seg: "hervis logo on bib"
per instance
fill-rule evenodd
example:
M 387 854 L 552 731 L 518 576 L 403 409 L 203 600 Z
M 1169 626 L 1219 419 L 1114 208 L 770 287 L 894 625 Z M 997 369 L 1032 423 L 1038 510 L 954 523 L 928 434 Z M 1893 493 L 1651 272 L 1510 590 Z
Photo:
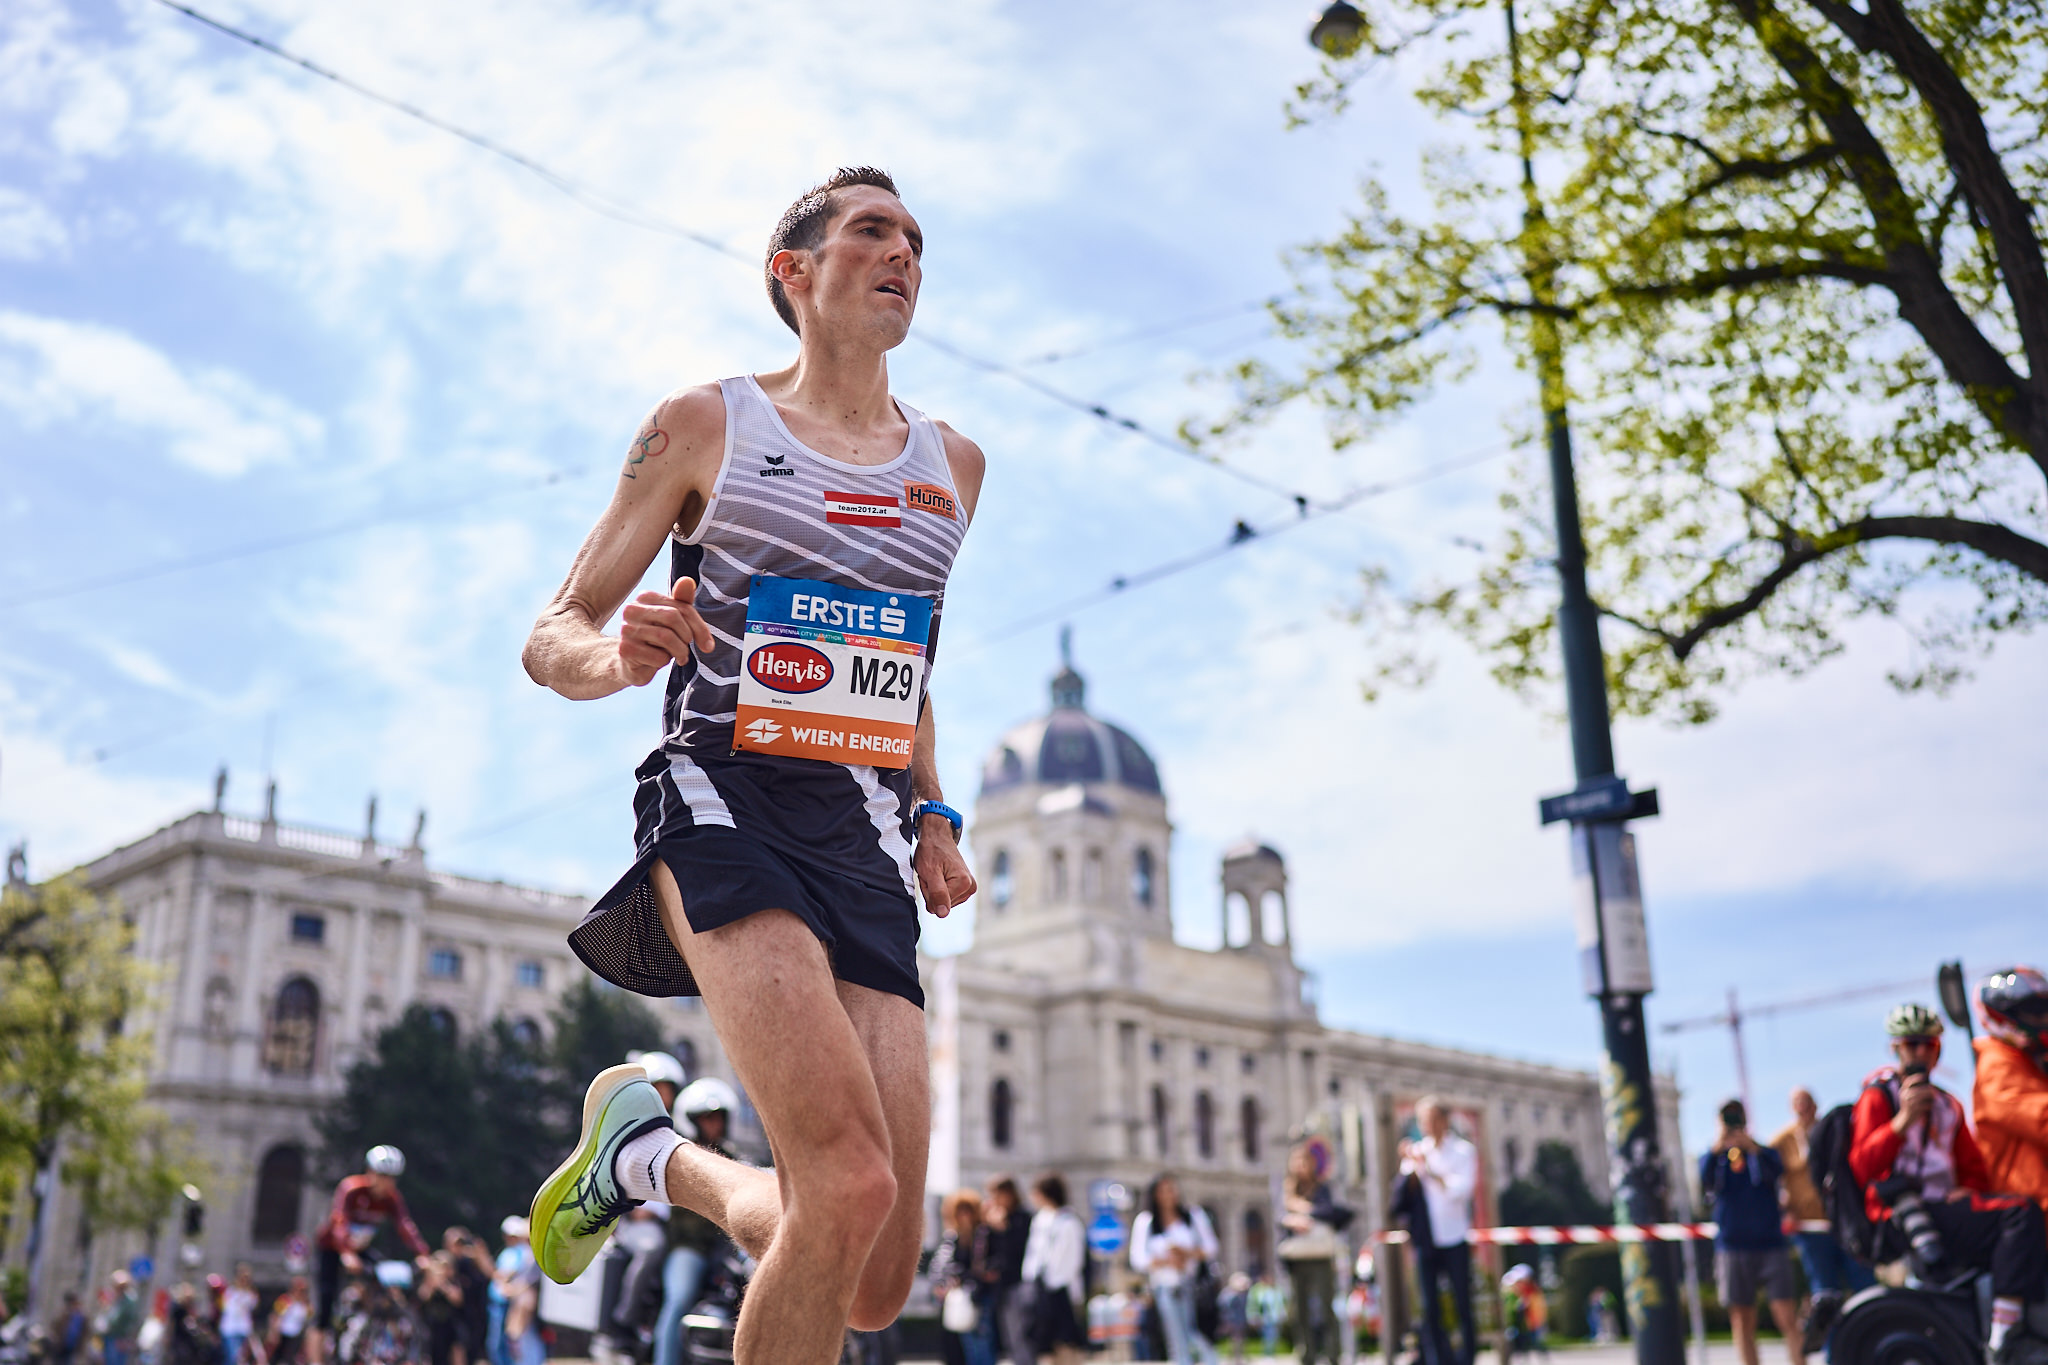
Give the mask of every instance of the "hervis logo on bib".
M 823 652 L 809 645 L 792 641 L 784 641 L 763 646 L 755 650 L 748 659 L 748 672 L 761 684 L 778 692 L 800 694 L 814 692 L 828 685 L 834 674 L 833 664 Z

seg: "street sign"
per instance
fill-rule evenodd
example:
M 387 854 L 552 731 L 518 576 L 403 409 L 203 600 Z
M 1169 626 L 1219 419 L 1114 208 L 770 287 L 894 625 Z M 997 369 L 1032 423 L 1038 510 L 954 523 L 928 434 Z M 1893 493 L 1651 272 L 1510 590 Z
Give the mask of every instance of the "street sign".
M 1631 793 L 1624 779 L 1611 776 L 1594 780 L 1571 792 L 1539 799 L 1540 822 L 1545 825 L 1559 821 L 1590 822 L 1649 818 L 1659 814 L 1659 799 L 1655 788 Z
M 1090 1182 L 1088 1189 L 1089 1206 L 1096 1214 L 1125 1212 L 1131 1207 L 1132 1201 L 1129 1190 L 1122 1182 L 1109 1179 L 1097 1179 Z
M 1126 1234 L 1121 1222 L 1114 1214 L 1106 1211 L 1098 1214 L 1089 1227 L 1088 1240 L 1091 1250 L 1105 1257 L 1114 1256 L 1122 1250 L 1125 1244 Z
M 138 1255 L 131 1260 L 128 1267 L 131 1277 L 138 1281 L 146 1281 L 153 1279 L 154 1269 L 154 1263 L 153 1258 L 147 1255 Z

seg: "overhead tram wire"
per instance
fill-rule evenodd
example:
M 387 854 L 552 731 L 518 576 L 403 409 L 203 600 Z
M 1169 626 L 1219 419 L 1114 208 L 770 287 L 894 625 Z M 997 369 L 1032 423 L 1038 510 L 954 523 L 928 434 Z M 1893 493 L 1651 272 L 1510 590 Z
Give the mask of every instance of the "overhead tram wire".
M 217 32 L 510 162 L 586 208 L 621 223 L 689 242 L 753 269 L 757 260 L 710 235 L 676 222 L 629 208 L 512 147 L 426 111 L 402 99 L 382 93 L 332 69 L 177 0 L 157 0 L 161 4 Z M 910 337 L 979 370 L 1006 377 L 1069 409 L 1090 416 L 1181 457 L 1293 502 L 1301 515 L 1315 503 L 1305 494 L 1233 465 L 1102 405 L 1049 385 L 1014 365 L 980 356 L 924 333 L 913 332 Z
M 1032 613 L 986 634 L 968 639 L 950 656 L 957 660 L 963 653 L 969 657 L 1016 635 L 1221 558 L 1248 545 L 1267 541 L 1312 521 L 1343 512 L 1360 503 L 1485 463 L 1510 452 L 1517 442 L 1509 441 L 1419 470 L 1413 474 L 1357 488 L 1331 500 L 1317 504 L 1293 518 L 1279 520 L 1260 528 L 1240 519 L 1224 542 L 1129 574 L 1119 575 L 1102 587 Z
M 237 560 L 393 523 L 470 507 L 511 494 L 550 486 L 585 473 L 588 469 L 554 470 L 544 476 L 488 490 L 480 494 L 345 520 L 325 527 L 268 538 L 228 548 L 184 556 L 107 575 L 32 590 L 0 599 L 0 611 L 58 599 L 110 587 L 124 586 L 176 573 Z
M 1140 328 L 1103 340 L 1026 357 L 1018 363 L 1026 366 L 1057 363 L 1135 342 L 1238 317 L 1274 306 L 1279 300 L 1276 296 L 1246 302 L 1233 307 Z

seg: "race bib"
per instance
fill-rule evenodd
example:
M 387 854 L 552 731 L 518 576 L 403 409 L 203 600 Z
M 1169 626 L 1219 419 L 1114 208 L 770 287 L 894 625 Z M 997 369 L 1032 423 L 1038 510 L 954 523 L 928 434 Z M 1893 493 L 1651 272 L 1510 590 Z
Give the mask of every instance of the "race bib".
M 932 600 L 914 594 L 873 592 L 814 581 L 756 575 L 752 578 L 741 658 L 734 749 L 894 769 L 906 768 L 911 761 L 931 622 Z

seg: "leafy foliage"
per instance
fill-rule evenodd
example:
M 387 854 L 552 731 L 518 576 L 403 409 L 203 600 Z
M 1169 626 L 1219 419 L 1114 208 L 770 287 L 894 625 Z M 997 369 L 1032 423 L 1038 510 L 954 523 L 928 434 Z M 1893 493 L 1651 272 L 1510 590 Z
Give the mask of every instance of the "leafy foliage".
M 1755 672 L 1801 673 L 1841 649 L 1843 623 L 1864 614 L 1900 620 L 1917 647 L 1897 686 L 1947 688 L 2002 632 L 2032 628 L 2048 608 L 2048 277 L 2031 207 L 2048 195 L 2048 97 L 2039 61 L 2048 33 L 2040 0 L 1876 0 L 1515 0 L 1508 13 L 1477 0 L 1379 0 L 1358 48 L 1297 92 L 1297 119 L 1338 113 L 1361 75 L 1395 63 L 1430 110 L 1462 121 L 1470 136 L 1427 157 L 1428 216 L 1409 217 L 1373 182 L 1343 232 L 1296 254 L 1297 296 L 1274 309 L 1281 333 L 1302 345 L 1297 369 L 1251 360 L 1235 369 L 1239 401 L 1211 439 L 1298 402 L 1320 409 L 1338 446 L 1357 441 L 1471 367 L 1482 322 L 1528 363 L 1557 343 L 1569 364 L 1541 378 L 1546 406 L 1571 407 L 1593 593 L 1606 619 L 1611 692 L 1620 711 L 1703 722 L 1727 689 Z M 1503 499 L 1510 521 L 1475 582 L 1415 592 L 1396 603 L 1410 615 L 1447 621 L 1491 655 L 1499 679 L 1522 689 L 1554 679 L 1550 500 L 1538 469 L 1522 469 Z
M 1499 1218 L 1502 1226 L 1530 1226 L 1598 1224 L 1610 1221 L 1613 1209 L 1591 1191 L 1573 1148 L 1564 1142 L 1552 1140 L 1538 1144 L 1529 1173 L 1513 1181 L 1499 1196 Z
M 569 990 L 553 1010 L 549 1042 L 537 1050 L 524 1044 L 502 1017 L 466 1040 L 454 1037 L 426 1006 L 416 1004 L 378 1035 L 374 1052 L 349 1069 L 343 1095 L 320 1121 L 327 1175 L 332 1179 L 360 1169 L 364 1152 L 381 1142 L 396 1145 L 406 1154 L 408 1168 L 399 1182 L 413 1216 L 431 1241 L 455 1223 L 493 1236 L 502 1217 L 525 1209 L 534 1190 L 576 1138 L 583 1089 L 594 1072 L 623 1060 L 627 1049 L 660 1047 L 658 1019 L 638 998 L 585 981 Z
M 61 1177 L 79 1189 L 90 1223 L 100 1229 L 147 1227 L 163 1218 L 177 1189 L 198 1171 L 186 1140 L 143 1100 L 152 1039 L 137 1024 L 149 1000 L 150 973 L 131 951 L 133 931 L 117 905 L 97 899 L 77 878 L 68 876 L 35 886 L 11 884 L 0 890 L 0 1182 L 61 1162 Z M 34 1198 L 20 1212 L 34 1218 Z

